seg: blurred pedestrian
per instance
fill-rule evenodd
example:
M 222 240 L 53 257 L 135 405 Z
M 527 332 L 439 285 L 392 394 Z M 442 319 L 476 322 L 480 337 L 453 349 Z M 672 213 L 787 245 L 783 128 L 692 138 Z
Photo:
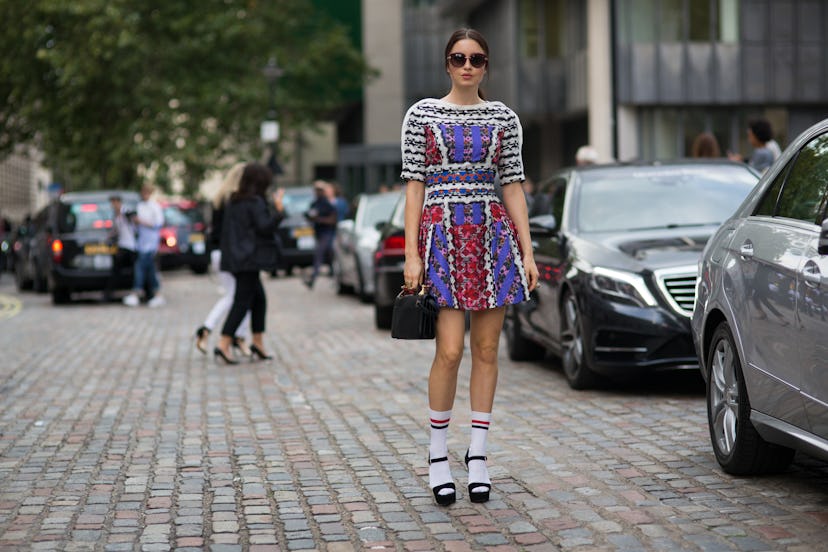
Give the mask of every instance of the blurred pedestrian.
M 232 305 L 235 294 L 236 282 L 234 275 L 227 271 L 221 269 L 221 238 L 224 209 L 232 194 L 238 190 L 245 164 L 237 163 L 228 171 L 211 203 L 211 225 L 208 237 L 208 244 L 210 248 L 211 266 L 216 275 L 222 295 L 215 303 L 205 318 L 203 323 L 195 332 L 197 349 L 203 353 L 207 354 L 209 337 L 213 330 L 226 316 Z M 232 344 L 243 356 L 249 357 L 251 353 L 248 343 L 250 327 L 250 314 L 248 310 L 235 334 Z
M 576 165 L 581 166 L 592 165 L 598 163 L 598 154 L 596 149 L 590 145 L 584 145 L 579 147 L 575 156 Z
M 8 240 L 10 239 L 12 229 L 11 222 L 0 212 L 0 277 L 2 277 L 2 273 L 7 270 L 8 263 L 7 259 L 11 251 L 11 245 Z
M 464 461 L 468 467 L 468 496 L 472 502 L 488 502 L 491 484 L 486 463 L 486 441 L 491 419 L 498 372 L 498 348 L 507 305 L 526 301 L 539 280 L 529 233 L 527 209 L 521 182 L 525 180 L 521 155 L 522 129 L 517 115 L 500 101 L 485 101 L 479 86 L 488 69 L 489 51 L 485 38 L 477 30 L 463 29 L 454 32 L 445 47 L 444 67 L 451 80 L 451 89 L 443 99 L 426 98 L 417 102 L 406 113 L 402 126 L 402 179 L 406 182 L 404 283 L 410 291 L 424 285 L 441 307 L 437 320 L 436 348 L 428 381 L 429 420 L 431 428 L 429 450 L 429 484 L 438 505 L 448 505 L 456 501 L 456 490 L 448 461 L 447 434 L 455 399 L 458 373 L 464 350 L 466 311 L 470 311 L 471 377 L 470 381 L 471 437 Z M 494 189 L 498 174 L 503 198 L 502 202 Z
M 328 256 L 332 248 L 338 217 L 335 205 L 331 202 L 329 193 L 330 185 L 326 181 L 317 180 L 314 184 L 315 198 L 306 214 L 306 218 L 313 223 L 315 239 L 315 246 L 312 273 L 304 282 L 308 288 L 312 289 L 321 269 L 322 264 L 328 261 Z
M 110 244 L 115 246 L 116 250 L 113 256 L 112 267 L 104 292 L 104 301 L 109 302 L 112 298 L 112 293 L 115 288 L 118 279 L 126 267 L 134 267 L 136 258 L 136 243 L 135 228 L 133 222 L 134 213 L 126 212 L 120 195 L 114 194 L 109 199 L 112 211 L 113 223 L 109 238 Z
M 244 167 L 237 191 L 231 194 L 224 208 L 220 243 L 221 253 L 220 269 L 233 274 L 236 284 L 233 302 L 223 326 L 219 341 L 213 355 L 228 364 L 237 364 L 231 353 L 233 338 L 246 313 L 250 312 L 252 339 L 250 349 L 253 356 L 263 361 L 273 358 L 266 350 L 263 340 L 267 307 L 267 299 L 260 277 L 260 271 L 272 268 L 277 258 L 275 232 L 284 215 L 283 196 L 285 191 L 281 189 L 271 195 L 275 213 L 270 210 L 265 194 L 272 181 L 272 174 L 268 168 L 258 163 L 249 163 Z
M 762 173 L 773 164 L 775 158 L 772 150 L 767 147 L 767 143 L 772 139 L 772 128 L 769 122 L 763 118 L 756 118 L 748 121 L 747 135 L 749 143 L 753 147 L 753 151 L 747 163 L 758 172 Z M 743 155 L 737 153 L 729 152 L 727 157 L 736 162 L 744 161 Z
M 161 307 L 165 302 L 163 298 L 159 293 L 160 283 L 156 269 L 155 260 L 160 240 L 160 231 L 164 222 L 163 211 L 159 203 L 152 198 L 154 187 L 146 182 L 141 189 L 141 200 L 137 205 L 136 214 L 133 220 L 137 230 L 136 256 L 133 291 L 123 299 L 124 304 L 131 307 L 137 306 L 140 302 L 140 297 L 143 293 L 149 307 Z
M 691 153 L 693 158 L 716 158 L 721 157 L 721 150 L 715 136 L 709 132 L 702 132 L 695 137 L 692 146 L 692 151 Z
M 329 186 L 329 199 L 333 204 L 337 212 L 337 220 L 339 221 L 344 220 L 349 216 L 350 206 L 344 195 L 341 185 L 338 183 L 331 183 Z

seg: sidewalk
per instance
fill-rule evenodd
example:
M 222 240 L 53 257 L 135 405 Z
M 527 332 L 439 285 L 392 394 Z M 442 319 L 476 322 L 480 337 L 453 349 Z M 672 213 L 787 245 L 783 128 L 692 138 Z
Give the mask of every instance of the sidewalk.
M 311 293 L 296 278 L 265 280 L 269 302 L 267 346 L 277 356 L 273 362 L 224 366 L 196 351 L 191 336 L 217 296 L 211 279 L 182 272 L 164 273 L 165 307 L 154 309 L 83 303 L 55 308 L 46 295 L 18 294 L 6 283 L 0 295 L 22 299 L 22 310 L 0 321 L 0 547 L 5 550 L 396 550 L 550 550 L 595 551 L 678 550 L 827 550 L 828 467 L 802 457 L 788 473 L 776 477 L 739 479 L 724 475 L 716 465 L 709 445 L 701 386 L 690 384 L 577 393 L 568 389 L 560 373 L 548 365 L 509 362 L 501 349 L 501 375 L 489 443 L 493 499 L 484 505 L 469 503 L 462 459 L 468 442 L 468 357 L 464 360 L 449 440 L 453 472 L 458 486 L 458 502 L 448 509 L 436 506 L 427 484 L 426 386 L 433 342 L 399 342 L 373 328 L 373 309 L 351 297 L 338 297 L 324 277 Z

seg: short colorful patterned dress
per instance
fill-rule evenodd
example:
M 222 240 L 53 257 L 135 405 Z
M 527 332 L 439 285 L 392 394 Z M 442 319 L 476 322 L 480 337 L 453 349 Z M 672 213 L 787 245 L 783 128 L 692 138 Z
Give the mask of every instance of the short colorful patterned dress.
M 496 176 L 501 186 L 525 180 L 521 155 L 522 129 L 517 115 L 502 103 L 494 101 L 470 105 L 458 105 L 435 99 L 424 99 L 413 105 L 404 118 L 402 129 L 402 179 L 425 182 L 425 196 L 418 240 L 420 254 L 425 266 L 425 281 L 440 306 L 465 310 L 481 310 L 523 302 L 529 295 L 517 232 L 495 190 Z

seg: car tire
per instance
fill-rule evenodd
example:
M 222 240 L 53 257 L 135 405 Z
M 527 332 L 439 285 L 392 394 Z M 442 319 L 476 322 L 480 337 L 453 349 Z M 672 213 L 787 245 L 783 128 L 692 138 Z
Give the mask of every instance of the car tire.
M 706 398 L 710 436 L 717 461 L 725 472 L 735 475 L 750 475 L 776 473 L 783 471 L 790 465 L 796 452 L 792 449 L 770 443 L 764 440 L 750 421 L 751 408 L 740 359 L 731 330 L 727 322 L 721 322 L 714 332 L 711 342 L 706 367 L 708 371 Z
M 539 344 L 527 338 L 522 334 L 520 321 L 514 307 L 508 307 L 504 323 L 504 333 L 506 338 L 507 352 L 510 359 L 514 361 L 529 361 L 542 359 L 545 355 L 546 349 Z
M 562 323 L 561 332 L 562 355 L 561 360 L 563 371 L 568 383 L 572 389 L 581 390 L 593 387 L 598 383 L 599 378 L 590 365 L 590 360 L 585 347 L 584 340 L 583 321 L 576 297 L 573 292 L 568 290 L 564 295 L 561 316 Z
M 58 305 L 67 304 L 71 302 L 71 293 L 69 289 L 64 287 L 57 287 L 52 290 L 52 300 L 53 304 Z
M 207 273 L 209 268 L 209 263 L 199 263 L 197 264 L 190 265 L 191 271 L 195 274 L 202 275 Z
M 389 306 L 381 306 L 375 304 L 375 324 L 378 329 L 389 330 L 391 329 L 393 313 L 393 305 Z
M 352 287 L 346 284 L 342 280 L 342 269 L 340 261 L 335 256 L 334 260 L 333 267 L 334 278 L 336 283 L 336 293 L 339 295 L 347 295 L 353 292 Z

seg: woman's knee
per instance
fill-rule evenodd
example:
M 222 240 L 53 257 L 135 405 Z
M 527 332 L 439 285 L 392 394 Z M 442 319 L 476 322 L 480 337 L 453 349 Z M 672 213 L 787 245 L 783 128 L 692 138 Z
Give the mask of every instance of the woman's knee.
M 483 363 L 496 365 L 497 361 L 499 346 L 499 342 L 495 340 L 481 340 L 471 344 L 471 349 L 473 361 L 478 361 Z

